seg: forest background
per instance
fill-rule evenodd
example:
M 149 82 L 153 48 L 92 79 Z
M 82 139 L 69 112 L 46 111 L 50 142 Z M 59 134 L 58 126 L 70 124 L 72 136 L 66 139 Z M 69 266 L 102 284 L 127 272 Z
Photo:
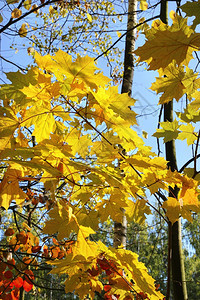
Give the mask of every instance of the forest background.
M 40 54 L 54 54 L 60 48 L 72 55 L 74 59 L 80 54 L 95 57 L 100 66 L 106 65 L 110 70 L 110 75 L 114 86 L 121 83 L 123 75 L 123 39 L 119 40 L 117 45 L 113 46 L 114 41 L 121 38 L 126 32 L 125 20 L 127 16 L 128 3 L 114 1 L 113 3 L 105 1 L 88 3 L 57 1 L 5 1 L 1 9 L 1 41 L 2 45 L 1 60 L 2 71 L 8 71 L 13 66 L 20 70 L 20 73 L 26 73 L 30 66 L 24 65 L 17 55 L 8 55 L 7 45 L 16 52 L 22 50 L 25 58 L 24 48 L 34 60 L 36 50 Z M 4 274 L 2 280 L 4 287 L 9 282 L 13 267 L 9 266 L 15 261 L 19 268 L 19 249 L 12 249 L 10 241 L 11 237 L 18 233 L 18 242 L 27 243 L 27 235 L 30 231 L 31 223 L 43 224 L 47 213 L 52 207 L 51 199 L 42 186 L 37 182 L 32 185 L 29 180 L 24 187 L 22 183 L 20 187 L 26 194 L 28 204 L 19 208 L 12 203 L 7 212 L 2 208 L 2 230 L 8 238 L 2 238 L 2 269 L 8 262 L 7 269 L 3 270 Z M 136 252 L 149 269 L 152 276 L 160 286 L 162 293 L 166 295 L 167 267 L 167 227 L 160 214 L 156 203 L 152 199 L 152 205 L 155 209 L 153 215 L 148 223 L 143 219 L 138 221 L 141 217 L 140 213 L 136 214 L 129 223 L 127 237 L 127 249 Z M 63 284 L 66 278 L 63 274 L 60 278 L 55 275 L 49 275 L 50 265 L 43 264 L 40 259 L 48 252 L 48 259 L 56 259 L 66 255 L 66 248 L 56 240 L 56 232 L 46 245 L 37 242 L 31 246 L 32 252 L 25 256 L 26 259 L 34 253 L 40 265 L 37 269 L 37 274 L 32 275 L 29 271 L 36 261 L 31 261 L 24 276 L 23 280 L 29 284 L 28 289 L 23 284 L 18 291 L 15 285 L 10 291 L 3 290 L 6 297 L 25 297 L 25 299 L 37 299 L 47 297 L 47 299 L 74 297 L 73 295 L 66 295 L 63 288 Z M 184 235 L 189 239 L 195 250 L 193 257 L 185 251 L 186 278 L 187 282 L 189 299 L 195 299 L 199 293 L 199 266 L 198 251 L 199 247 L 198 226 L 198 215 L 193 213 L 194 222 L 190 224 L 184 221 Z M 132 94 L 134 98 L 140 98 L 139 105 L 135 104 L 138 122 L 140 126 L 137 130 L 139 136 L 143 136 L 147 145 L 153 145 L 146 133 L 150 135 L 155 132 L 158 122 L 159 109 L 156 100 L 149 109 L 150 98 L 145 89 L 134 92 L 134 84 Z M 154 15 L 159 16 L 160 3 L 149 3 L 143 2 L 138 4 L 137 13 L 137 22 L 143 23 L 136 34 L 137 41 L 140 45 L 143 41 L 140 37 L 140 31 L 145 31 L 146 22 L 142 17 L 151 19 Z M 109 218 L 101 223 L 94 240 L 99 238 L 107 245 L 113 244 L 113 220 Z M 144 75 L 148 72 L 140 71 L 146 68 L 145 64 L 140 65 L 135 62 L 134 68 L 135 72 L 134 78 L 135 82 L 146 80 L 153 81 L 152 75 Z M 5 176 L 7 165 L 4 153 L 2 159 L 2 181 Z M 2 88 L 1 96 L 4 101 L 2 107 L 5 107 L 5 92 Z M 173 3 L 174 9 L 180 14 L 179 4 Z M 11 77 L 7 76 L 2 79 L 5 85 Z M 98 288 L 95 292 L 95 297 L 101 297 Z M 146 115 L 153 117 L 156 121 L 149 121 Z M 154 129 L 149 128 L 149 123 L 155 123 Z M 60 172 L 63 166 L 58 163 L 57 167 Z M 184 154 L 184 161 L 179 162 L 182 166 L 187 159 Z M 17 279 L 16 273 L 14 279 L 12 274 L 12 281 Z M 143 128 L 145 118 L 147 126 Z M 141 298 L 145 299 L 145 290 Z M 154 93 L 152 98 L 158 99 Z M 55 289 L 55 284 L 61 288 Z M 39 238 L 44 239 L 43 233 Z M 11 252 L 14 257 L 10 259 Z M 195 142 L 191 147 L 195 148 Z M 103 132 L 102 126 L 99 131 Z M 157 151 L 155 145 L 153 150 Z M 11 43 L 8 43 L 8 36 Z M 26 134 L 22 138 L 26 138 Z

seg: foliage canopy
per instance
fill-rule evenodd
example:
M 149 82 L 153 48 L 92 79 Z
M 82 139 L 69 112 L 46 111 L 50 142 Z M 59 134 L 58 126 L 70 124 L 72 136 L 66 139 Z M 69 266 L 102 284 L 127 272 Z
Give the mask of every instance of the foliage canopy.
M 167 142 L 174 139 L 187 140 L 187 144 L 195 146 L 195 153 L 190 162 L 194 163 L 194 169 L 184 168 L 185 174 L 169 170 L 165 159 L 156 155 L 144 142 L 133 128 L 137 123 L 134 108 L 135 101 L 126 94 L 119 94 L 117 87 L 111 86 L 110 79 L 104 76 L 96 66 L 93 58 L 79 56 L 74 60 L 66 52 L 59 50 L 53 55 L 41 56 L 38 52 L 34 54 L 35 64 L 24 75 L 20 72 L 11 72 L 6 75 L 10 83 L 1 85 L 0 96 L 2 103 L 0 110 L 0 155 L 2 171 L 2 180 L 0 184 L 0 206 L 13 212 L 16 225 L 5 230 L 6 246 L 1 248 L 0 267 L 2 272 L 0 291 L 2 299 L 18 299 L 22 287 L 27 292 L 32 289 L 38 268 L 43 260 L 53 267 L 51 274 L 66 274 L 65 292 L 74 292 L 82 298 L 89 296 L 93 299 L 96 294 L 104 292 L 104 299 L 163 299 L 164 295 L 159 291 L 153 278 L 149 275 L 145 266 L 138 259 L 138 255 L 121 247 L 115 249 L 95 240 L 94 236 L 99 224 L 110 218 L 120 223 L 123 215 L 122 206 L 128 219 L 142 224 L 150 211 L 149 193 L 159 198 L 162 218 L 167 222 L 175 223 L 181 216 L 192 222 L 192 212 L 199 212 L 199 189 L 197 163 L 198 155 L 199 133 L 192 124 L 199 121 L 199 77 L 188 65 L 194 51 L 200 50 L 200 35 L 194 31 L 194 26 L 188 26 L 186 19 L 174 14 L 172 26 L 168 26 L 158 21 L 153 22 L 151 28 L 145 28 L 146 43 L 135 51 L 139 61 L 148 62 L 149 69 L 158 70 L 159 76 L 152 85 L 151 89 L 161 94 L 160 104 L 166 103 L 174 98 L 178 101 L 185 93 L 189 101 L 184 111 L 176 114 L 178 119 L 171 122 L 162 122 L 154 136 Z M 179 188 L 178 198 L 166 196 L 169 186 Z M 27 209 L 28 215 L 20 225 L 17 218 L 23 217 L 22 209 Z M 40 214 L 40 222 L 35 221 L 33 215 Z M 174 93 L 174 85 L 178 87 Z

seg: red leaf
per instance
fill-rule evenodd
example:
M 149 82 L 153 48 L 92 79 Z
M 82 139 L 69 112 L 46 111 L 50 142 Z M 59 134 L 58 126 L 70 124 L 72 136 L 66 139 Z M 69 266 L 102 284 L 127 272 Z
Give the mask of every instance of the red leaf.
M 32 289 L 33 285 L 33 284 L 28 282 L 25 280 L 24 279 L 23 286 L 24 290 L 27 292 L 28 292 Z
M 41 246 L 33 246 L 32 249 L 32 253 L 36 253 L 40 251 L 41 250 Z
M 13 277 L 13 273 L 11 271 L 7 271 L 4 273 L 4 277 L 7 279 L 9 279 Z
M 14 286 L 17 288 L 19 288 L 23 286 L 23 279 L 20 277 L 19 277 L 14 280 L 13 281 Z
M 28 278 L 29 281 L 29 278 L 32 280 L 34 280 L 34 275 L 33 272 L 31 270 L 25 270 L 25 272 L 28 276 L 25 276 L 25 280 L 27 280 L 26 278 Z M 30 277 L 28 278 L 28 277 Z
M 98 257 L 97 262 L 99 265 L 103 270 L 107 270 L 110 269 L 110 263 L 109 262 L 106 258 L 102 257 L 104 258 L 99 258 Z
M 0 271 L 1 273 L 4 272 L 7 266 L 4 262 L 1 262 L 0 265 Z
M 107 292 L 111 290 L 111 286 L 109 285 L 105 285 L 104 287 L 104 291 Z

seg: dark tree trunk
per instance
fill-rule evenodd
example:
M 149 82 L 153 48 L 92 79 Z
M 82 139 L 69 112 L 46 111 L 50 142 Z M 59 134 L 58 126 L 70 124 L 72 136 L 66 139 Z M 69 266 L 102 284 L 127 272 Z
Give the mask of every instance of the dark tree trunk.
M 172 273 L 173 297 L 174 300 L 188 300 L 187 294 L 187 290 L 185 277 L 184 260 L 183 252 L 182 248 L 181 225 L 181 216 L 178 221 L 173 224 L 169 223 L 169 246 L 170 246 L 169 250 L 169 254 L 168 256 L 170 260 L 168 263 L 171 264 Z M 173 171 L 177 170 L 176 155 L 175 140 L 165 143 L 166 160 L 168 161 L 168 167 Z M 172 101 L 164 105 L 164 122 L 168 121 L 173 122 L 173 99 Z M 160 17 L 163 23 L 167 24 L 167 0 L 161 0 L 161 4 Z M 169 196 L 172 197 L 177 198 L 178 194 L 178 189 L 169 187 Z M 170 284 L 168 284 L 167 299 L 168 300 L 170 296 Z M 171 278 L 168 276 L 168 280 Z

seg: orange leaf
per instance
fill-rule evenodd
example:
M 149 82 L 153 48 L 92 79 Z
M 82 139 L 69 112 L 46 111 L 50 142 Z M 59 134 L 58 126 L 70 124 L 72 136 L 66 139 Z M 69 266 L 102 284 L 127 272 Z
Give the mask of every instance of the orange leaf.
M 28 237 L 26 233 L 24 232 L 26 231 L 22 231 L 18 234 L 16 234 L 16 237 L 19 242 L 20 240 L 20 243 L 25 245 L 27 243 Z
M 16 290 L 12 290 L 11 293 L 12 300 L 18 300 L 20 295 L 20 293 L 19 289 L 14 289 Z
M 13 281 L 14 286 L 17 288 L 19 288 L 23 286 L 23 279 L 20 277 L 19 277 L 14 280 Z
M 34 285 L 26 280 L 24 280 L 23 285 L 24 290 L 27 292 L 29 292 L 32 288 L 33 286 Z

